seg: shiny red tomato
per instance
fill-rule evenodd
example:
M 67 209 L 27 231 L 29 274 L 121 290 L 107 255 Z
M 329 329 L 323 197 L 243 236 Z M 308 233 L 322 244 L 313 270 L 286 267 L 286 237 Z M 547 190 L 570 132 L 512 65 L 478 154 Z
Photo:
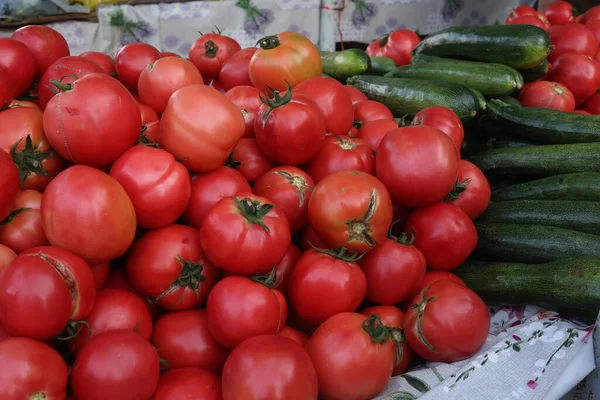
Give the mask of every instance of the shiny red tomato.
M 161 57 L 181 57 L 177 54 L 172 52 L 164 51 L 162 52 L 161 53 Z
M 252 138 L 241 138 L 234 147 L 227 161 L 226 166 L 236 169 L 245 177 L 248 182 L 252 183 L 265 174 L 275 166 L 269 158 L 263 152 L 258 145 L 256 139 Z
M 318 327 L 307 343 L 306 349 L 315 367 L 319 383 L 319 395 L 323 398 L 330 400 L 360 400 L 373 398 L 384 389 L 392 374 L 396 359 L 396 347 L 390 339 L 390 332 L 384 330 L 380 319 L 374 316 L 368 317 L 355 313 L 340 313 L 330 318 Z
M 115 330 L 101 333 L 90 341 L 82 350 L 77 357 L 73 365 L 71 377 L 71 385 L 75 397 L 79 399 L 93 400 L 116 399 L 150 399 L 158 384 L 160 372 L 160 366 L 158 354 L 153 346 L 141 336 L 132 330 Z
M 198 84 L 185 87 L 173 94 L 161 119 L 161 146 L 183 162 L 188 169 L 198 172 L 208 172 L 216 169 L 224 163 L 235 144 L 243 136 L 245 129 L 244 119 L 238 108 L 227 98 L 216 90 L 205 85 Z M 197 121 L 204 121 L 200 125 Z
M 372 57 L 386 57 L 391 59 L 399 66 L 407 65 L 410 64 L 413 50 L 420 42 L 420 38 L 414 31 L 407 29 L 399 29 L 383 36 L 383 37 L 372 42 L 366 49 L 367 54 Z
M 151 145 L 155 147 L 160 144 L 160 121 L 159 117 L 155 111 L 149 106 L 138 101 L 137 104 L 141 115 L 142 129 L 138 143 Z
M 362 123 L 357 133 L 357 137 L 364 140 L 375 150 L 377 150 L 383 137 L 390 131 L 398 128 L 397 122 L 392 118 L 384 118 L 386 119 L 373 120 Z
M 416 236 L 414 244 L 424 255 L 429 268 L 439 270 L 452 270 L 461 265 L 475 249 L 478 237 L 475 226 L 468 215 L 456 205 L 445 203 L 437 203 L 426 207 L 415 210 L 409 215 L 405 229 L 410 231 L 414 231 Z
M 366 101 L 368 100 L 367 96 L 363 93 L 354 87 L 349 85 L 344 85 L 343 87 L 350 97 L 353 105 L 354 105 L 359 102 Z
M 257 50 L 255 47 L 249 47 L 236 52 L 229 57 L 223 64 L 218 77 L 225 90 L 229 91 L 235 87 L 240 86 L 253 86 L 249 76 L 249 64 L 252 57 Z
M 217 283 L 209 295 L 206 310 L 209 330 L 215 340 L 228 349 L 233 349 L 245 340 L 255 336 L 267 334 L 276 334 L 285 324 L 287 313 L 287 303 L 282 293 L 273 288 L 275 278 L 273 274 L 252 279 L 239 276 L 228 276 Z
M 437 129 L 445 133 L 452 141 L 460 157 L 460 151 L 464 138 L 464 127 L 459 117 L 451 110 L 445 107 L 439 106 L 432 106 L 424 109 L 418 112 L 412 120 L 411 124 L 416 126 L 423 125 L 429 126 Z
M 450 192 L 456 183 L 459 160 L 456 148 L 453 142 L 446 134 L 439 130 L 425 125 L 399 128 L 388 133 L 381 142 L 377 152 L 376 163 L 376 175 L 387 188 L 393 200 L 401 205 L 412 207 L 420 207 L 438 202 Z
M 277 265 L 275 269 L 276 274 L 275 283 L 277 290 L 286 296 L 288 289 L 290 277 L 295 266 L 297 262 L 301 255 L 301 251 L 294 245 L 290 244 L 286 253 L 282 259 Z
M 34 57 L 28 47 L 23 43 L 14 39 L 2 37 L 0 40 L 0 68 L 4 69 L 10 79 L 12 91 L 12 97 L 17 98 L 26 92 L 32 84 L 35 75 L 36 67 L 36 63 Z
M 586 26 L 594 35 L 597 41 L 600 43 L 600 20 L 592 20 L 586 24 Z M 598 53 L 597 51 L 596 54 Z
M 588 57 L 581 54 L 567 53 L 558 58 L 552 65 L 545 79 L 549 81 L 557 82 L 563 84 L 572 92 L 576 99 L 585 99 L 595 94 L 600 86 L 600 64 Z
M 94 277 L 95 287 L 97 291 L 101 289 L 111 273 L 111 269 L 110 262 L 103 263 L 95 264 L 90 266 Z
M 127 89 L 133 93 L 137 92 L 139 78 L 143 69 L 149 64 L 162 57 L 160 53 L 155 47 L 145 43 L 131 43 L 122 47 L 115 56 L 115 70 L 119 80 L 124 84 Z
M 302 347 L 289 338 L 275 335 L 262 335 L 248 339 L 233 350 L 224 367 L 222 378 L 223 400 L 264 400 L 317 399 L 319 392 L 319 387 L 315 370 L 310 358 Z
M 438 362 L 453 362 L 469 358 L 479 350 L 487 338 L 490 327 L 490 315 L 487 307 L 480 297 L 473 291 L 457 283 L 447 280 L 441 280 L 430 285 L 417 295 L 405 316 L 404 325 L 405 335 L 412 349 L 422 357 L 429 361 Z
M 528 25 L 532 25 L 540 28 L 546 31 L 548 28 L 547 24 L 537 15 L 524 15 L 516 18 L 508 22 L 507 21 L 507 25 L 519 25 L 523 24 Z
M 41 111 L 41 109 L 38 104 L 35 103 L 31 101 L 28 101 L 16 99 L 12 99 L 10 103 L 7 107 L 8 108 L 23 107 L 29 108 L 33 108 Z
M 152 301 L 144 296 L 131 285 L 127 278 L 125 268 L 112 268 L 103 286 L 104 289 L 122 289 L 134 294 L 138 297 L 143 300 L 153 320 L 153 321 L 157 319 L 160 311 L 157 305 Z
M 296 329 L 290 327 L 286 325 L 279 331 L 279 335 L 286 337 L 292 340 L 304 348 L 308 340 L 308 336 L 304 333 Z
M 555 1 L 546 8 L 545 14 L 549 21 L 553 25 L 563 25 L 573 23 L 575 19 L 573 15 L 573 6 L 569 2 L 565 1 Z
M 554 48 L 548 56 L 548 60 L 552 63 L 564 54 L 571 53 L 576 53 L 586 56 L 593 57 L 598 49 L 598 42 L 591 30 L 582 24 L 571 23 L 566 25 L 553 26 L 550 30 L 550 35 Z
M 316 186 L 310 199 L 308 209 L 309 222 L 319 236 L 332 248 L 344 247 L 351 253 L 364 253 L 371 249 L 384 240 L 392 221 L 392 203 L 388 192 L 382 182 L 373 176 L 359 171 L 340 171 L 327 176 Z
M 86 52 L 79 54 L 79 57 L 84 58 L 97 64 L 105 73 L 115 77 L 117 77 L 114 64 L 114 59 L 110 56 L 104 53 L 92 51 L 89 52 Z
M 49 339 L 59 334 L 67 324 L 69 320 L 76 321 L 84 318 L 93 307 L 96 295 L 94 280 L 90 267 L 84 260 L 74 254 L 59 248 L 46 246 L 33 248 L 22 253 L 3 271 L 0 281 L 0 323 L 10 334 L 42 340 Z
M 257 180 L 253 188 L 254 194 L 264 197 L 272 201 L 275 205 L 281 209 L 286 216 L 290 225 L 291 232 L 296 232 L 302 229 L 308 223 L 308 203 L 314 189 L 314 182 L 308 174 L 298 168 L 291 166 L 277 167 L 269 171 Z
M 2 244 L 0 244 L 0 272 L 10 264 L 16 257 L 16 253 L 8 247 Z
M 583 24 L 586 24 L 591 21 L 600 19 L 600 5 L 598 5 L 587 10 L 582 16 L 579 22 Z
M 448 280 L 459 284 L 466 287 L 466 284 L 459 277 L 452 273 L 447 271 L 428 270 L 425 275 L 425 277 L 422 282 L 417 293 L 422 292 L 425 288 L 438 281 L 443 280 Z
M 68 44 L 64 37 L 58 32 L 51 27 L 40 25 L 29 25 L 20 28 L 13 32 L 11 38 L 19 41 L 25 44 L 33 56 L 35 63 L 35 77 L 39 79 L 47 68 L 55 61 L 62 57 L 69 56 L 70 52 Z
M 455 205 L 462 209 L 471 219 L 475 219 L 481 215 L 487 208 L 489 204 L 491 196 L 491 191 L 489 183 L 481 170 L 477 166 L 466 160 L 461 160 L 459 163 L 457 183 L 447 199 L 450 203 Z
M 0 186 L 2 189 L 0 192 L 0 221 L 2 221 L 10 214 L 13 209 L 14 204 L 20 188 L 20 179 L 19 170 L 9 154 L 7 152 L 0 148 L 0 170 L 2 170 L 2 174 L 0 174 Z
M 574 113 L 575 113 L 583 115 L 592 115 L 591 113 L 584 110 L 575 110 Z
M 191 399 L 214 400 L 222 400 L 221 389 L 221 382 L 220 377 L 207 370 L 198 368 L 183 368 L 181 369 L 169 370 L 161 376 L 157 387 L 152 397 L 152 400 L 172 400 Z
M 20 253 L 33 247 L 49 245 L 48 241 L 42 227 L 42 222 L 40 212 L 40 206 L 42 194 L 34 190 L 24 190 L 19 193 L 15 201 L 14 207 L 11 213 L 5 220 L 0 223 L 0 242 L 12 249 L 15 253 Z
M 355 311 L 363 301 L 367 288 L 367 281 L 363 272 L 356 262 L 357 257 L 347 254 L 345 249 L 339 250 L 309 249 L 299 258 L 292 272 L 289 283 L 289 300 L 297 314 L 305 321 L 311 324 L 317 325 L 322 323 L 329 318 L 339 313 Z
M 189 51 L 189 59 L 196 67 L 205 79 L 210 80 L 218 78 L 223 65 L 232 55 L 241 50 L 239 43 L 235 39 L 216 33 L 202 34 L 192 45 Z
M 584 112 L 586 112 L 593 115 L 599 115 L 600 113 L 600 94 L 596 93 L 585 102 L 582 107 L 584 108 Z M 582 110 L 578 110 L 575 112 L 580 112 L 580 114 Z
M 549 108 L 570 112 L 574 111 L 575 105 L 575 98 L 570 90 L 565 86 L 559 83 L 544 81 L 537 81 L 525 84 L 518 96 L 518 99 L 523 106 Z
M 11 335 L 0 325 L 0 341 L 3 341 L 13 336 Z
M 135 210 L 126 192 L 114 178 L 96 169 L 85 166 L 73 166 L 60 173 L 47 187 L 42 198 L 41 211 L 43 228 L 51 244 L 69 250 L 82 257 L 92 264 L 105 262 L 122 255 L 132 244 L 136 230 Z M 95 199 L 91 203 L 88 199 Z
M 323 239 L 320 238 L 311 225 L 307 225 L 301 232 L 301 248 L 304 252 L 314 247 L 323 248 L 328 248 L 328 246 Z
M 66 363 L 56 351 L 46 344 L 32 339 L 15 337 L 0 341 L 0 398 L 5 400 L 40 399 L 57 400 L 66 398 L 68 373 Z
M 534 8 L 529 6 L 523 5 L 520 6 L 516 7 L 507 17 L 505 23 L 507 24 L 513 20 L 519 17 L 526 15 L 531 15 L 536 16 L 538 11 Z
M 12 84 L 9 76 L 7 72 L 2 68 L 0 68 L 0 110 L 10 106 L 13 100 L 13 93 Z
M 354 110 L 355 114 L 354 118 L 356 121 L 363 122 L 372 121 L 382 119 L 393 119 L 394 117 L 391 111 L 383 104 L 373 100 L 368 100 L 360 102 L 354 103 Z
M 252 86 L 241 85 L 243 86 L 237 86 L 231 89 L 227 92 L 225 94 L 241 111 L 245 121 L 245 128 L 244 137 L 253 138 L 254 136 L 254 127 L 255 121 L 259 108 L 263 104 L 260 98 L 260 91 Z

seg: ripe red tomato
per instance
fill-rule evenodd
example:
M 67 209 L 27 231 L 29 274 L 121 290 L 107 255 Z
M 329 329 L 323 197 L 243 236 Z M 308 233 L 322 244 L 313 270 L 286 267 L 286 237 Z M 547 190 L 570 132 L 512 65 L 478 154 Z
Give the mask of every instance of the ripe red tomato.
M 558 25 L 551 28 L 550 33 L 551 38 L 554 48 L 548 56 L 548 60 L 552 63 L 564 54 L 571 53 L 576 53 L 586 56 L 593 57 L 598 49 L 598 42 L 591 30 L 582 24 L 571 23 L 566 25 Z
M 481 170 L 477 166 L 466 160 L 461 160 L 459 163 L 457 183 L 449 195 L 447 199 L 450 203 L 456 205 L 466 213 L 471 219 L 475 219 L 481 215 L 487 208 L 489 204 L 491 196 L 491 191 L 489 183 Z
M 291 166 L 277 167 L 269 171 L 257 180 L 252 190 L 258 196 L 262 196 L 272 201 L 286 216 L 290 225 L 291 232 L 295 233 L 303 228 L 308 223 L 308 203 L 314 189 L 314 182 L 308 174 L 298 168 Z
M 117 77 L 114 64 L 114 59 L 110 56 L 104 53 L 92 51 L 80 53 L 79 57 L 86 59 L 95 63 L 107 74 L 112 75 L 110 76 Z
M 546 8 L 545 14 L 549 21 L 553 25 L 563 25 L 573 23 L 575 19 L 573 15 L 573 6 L 569 2 L 565 1 L 555 1 Z
M 160 121 L 159 117 L 155 111 L 149 106 L 138 101 L 137 104 L 141 114 L 142 130 L 138 143 L 151 145 L 156 147 L 156 145 L 160 144 Z
M 410 124 L 415 126 L 424 125 L 437 129 L 445 133 L 452 141 L 458 153 L 460 160 L 460 151 L 464 138 L 464 127 L 459 117 L 451 110 L 445 107 L 439 106 L 434 106 L 423 109 L 417 113 Z
M 293 244 L 290 244 L 286 253 L 282 259 L 275 268 L 276 276 L 275 281 L 276 289 L 286 296 L 289 284 L 290 277 L 295 266 L 297 262 L 301 255 L 301 251 Z
M 459 284 L 466 287 L 466 284 L 459 277 L 452 273 L 447 271 L 428 270 L 425 275 L 425 277 L 422 282 L 417 293 L 422 292 L 425 288 L 438 281 L 443 280 L 448 280 Z
M 414 244 L 424 255 L 429 268 L 439 270 L 453 270 L 462 264 L 474 250 L 477 244 L 477 232 L 475 226 L 468 215 L 456 205 L 445 203 L 437 203 L 426 207 L 415 210 L 410 214 L 406 224 L 405 230 L 414 231 L 416 236 Z
M 320 324 L 329 318 L 339 313 L 355 311 L 363 301 L 367 288 L 367 281 L 363 272 L 356 262 L 357 258 L 347 254 L 344 249 L 338 250 L 310 249 L 301 255 L 292 271 L 289 283 L 289 300 L 294 309 L 303 321 L 316 325 Z
M 16 257 L 16 253 L 8 247 L 2 244 L 0 244 L 0 272 L 10 264 Z
M 600 20 L 592 20 L 586 24 L 586 26 L 594 35 L 596 39 L 599 43 L 600 45 Z M 596 54 L 598 53 L 597 51 Z
M 9 76 L 7 72 L 2 68 L 0 68 L 0 110 L 10 106 L 13 101 L 13 93 L 12 84 Z
M 173 52 L 172 52 L 165 51 L 161 52 L 161 57 L 180 57 L 179 55 Z
M 233 350 L 224 367 L 222 378 L 223 400 L 260 400 L 317 399 L 319 392 L 319 387 L 315 370 L 310 358 L 304 349 L 292 340 L 286 337 L 274 335 L 262 335 L 248 339 Z
M 523 5 L 516 7 L 507 17 L 505 23 L 506 24 L 519 17 L 526 15 L 531 15 L 536 16 L 538 11 L 534 8 L 529 6 L 524 5 Z
M 357 137 L 364 140 L 376 151 L 378 148 L 383 137 L 390 131 L 398 128 L 398 124 L 394 119 L 390 118 L 374 120 L 363 122 L 357 132 Z
M 152 397 L 152 400 L 168 400 L 191 399 L 214 400 L 222 400 L 221 389 L 221 382 L 219 377 L 213 373 L 204 369 L 196 368 L 182 368 L 184 369 L 169 370 L 161 376 L 157 387 Z
M 19 193 L 15 201 L 14 207 L 11 213 L 5 220 L 0 223 L 0 242 L 12 249 L 15 253 L 20 253 L 33 247 L 50 245 L 43 231 L 40 213 L 40 205 L 42 197 L 41 193 L 34 190 L 24 190 Z
M 42 198 L 41 211 L 43 228 L 51 244 L 73 252 L 93 264 L 109 261 L 124 254 L 133 241 L 136 230 L 135 210 L 126 192 L 118 182 L 107 174 L 90 167 L 80 165 L 71 167 L 60 173 L 47 187 Z M 94 199 L 93 203 L 88 201 Z
M 596 93 L 585 102 L 582 107 L 584 108 L 585 112 L 589 114 L 596 115 L 600 114 L 600 94 Z M 581 113 L 582 110 L 579 110 L 575 111 Z
M 167 362 L 169 369 L 188 368 L 200 368 L 208 370 L 220 375 L 229 352 L 217 342 L 209 332 L 207 316 L 204 309 L 191 310 L 170 312 L 162 315 L 156 322 L 152 336 L 152 343 L 158 350 L 159 356 Z
M 34 57 L 28 47 L 20 41 L 14 39 L 2 37 L 0 40 L 0 68 L 4 69 L 10 79 L 12 91 L 12 97 L 16 98 L 22 95 L 28 90 L 32 83 L 35 75 L 36 65 Z
M 591 21 L 600 19 L 600 5 L 591 8 L 586 11 L 582 16 L 579 22 L 583 24 L 586 24 Z
M 0 397 L 4 400 L 39 399 L 57 400 L 66 398 L 68 373 L 66 363 L 58 353 L 46 344 L 32 339 L 15 337 L 6 339 L 0 342 Z
M 340 171 L 347 171 L 351 170 L 360 171 L 373 175 L 375 171 L 375 152 L 371 145 L 362 139 L 358 138 L 351 138 L 347 136 L 329 136 L 326 140 L 324 145 L 316 156 L 309 163 L 307 169 L 308 174 L 313 178 L 314 182 L 318 184 L 322 179 L 331 174 Z
M 248 182 L 254 182 L 274 167 L 274 165 L 271 161 L 258 146 L 256 139 L 252 138 L 241 138 L 234 147 L 227 161 L 226 166 L 236 169 L 245 177 Z
M 160 372 L 160 365 L 158 355 L 153 346 L 141 336 L 132 330 L 116 330 L 104 332 L 92 339 L 82 350 L 77 357 L 72 369 L 71 380 L 71 385 L 75 397 L 79 399 L 93 400 L 116 399 L 150 399 L 158 384 Z
M 11 335 L 0 325 L 0 341 L 3 341 L 13 336 Z
M 255 121 L 259 108 L 263 104 L 260 98 L 260 91 L 252 86 L 241 85 L 243 86 L 237 86 L 231 89 L 227 92 L 225 94 L 241 111 L 245 121 L 245 128 L 244 137 L 253 138 L 254 136 L 254 127 Z
M 546 80 L 560 83 L 567 87 L 572 92 L 576 99 L 585 99 L 591 96 L 596 92 L 600 85 L 600 64 L 588 57 L 581 54 L 568 53 L 559 57 L 552 65 L 545 79 Z
M 154 230 L 148 232 L 132 246 L 127 261 L 127 275 L 132 285 L 144 296 L 153 298 L 156 303 L 167 310 L 184 310 L 193 308 L 203 304 L 218 278 L 218 272 L 205 258 L 201 251 L 197 230 L 183 225 L 172 224 L 165 227 Z
M 223 279 L 216 284 L 209 295 L 206 308 L 208 325 L 210 332 L 216 341 L 228 349 L 233 349 L 245 340 L 252 337 L 265 334 L 276 334 L 285 324 L 287 313 L 287 304 L 283 295 L 277 290 L 273 288 L 275 277 L 272 273 L 268 276 L 263 276 L 252 279 L 239 276 L 230 276 Z
M 518 25 L 523 24 L 536 26 L 546 31 L 549 28 L 545 22 L 537 15 L 524 15 L 516 18 L 508 22 L 507 21 L 507 25 Z
M 0 279 L 0 323 L 11 335 L 29 337 L 40 340 L 50 339 L 61 332 L 69 320 L 76 321 L 84 318 L 93 307 L 96 295 L 94 280 L 90 267 L 84 260 L 74 254 L 59 248 L 46 246 L 33 248 L 19 254 L 3 272 Z
M 308 209 L 309 222 L 319 236 L 332 248 L 344 247 L 351 253 L 364 253 L 384 241 L 392 220 L 392 204 L 389 194 L 382 182 L 371 175 L 357 171 L 340 171 L 325 177 L 315 188 L 309 202 Z
M 574 111 L 575 105 L 575 98 L 570 90 L 565 86 L 559 83 L 544 81 L 534 81 L 525 85 L 519 94 L 518 99 L 523 106 L 549 108 L 565 111 Z
M 591 113 L 584 110 L 575 110 L 574 113 L 575 113 L 583 115 L 592 115 Z
M 64 37 L 58 32 L 51 27 L 40 25 L 30 25 L 19 28 L 10 37 L 23 43 L 27 46 L 33 57 L 35 64 L 35 77 L 39 79 L 47 68 L 55 61 L 62 57 L 69 56 L 70 52 L 68 44 Z
M 328 248 L 328 246 L 323 239 L 321 239 L 313 228 L 309 224 L 301 231 L 301 248 L 304 252 L 314 247 L 323 248 Z
M 412 53 L 415 48 L 420 42 L 419 36 L 411 30 L 407 29 L 400 29 L 387 34 L 371 43 L 366 50 L 367 54 L 372 57 L 386 57 L 391 59 L 399 66 L 407 65 L 411 63 Z
M 202 34 L 192 45 L 189 51 L 189 59 L 207 80 L 218 79 L 220 71 L 223 65 L 232 55 L 241 50 L 239 43 L 235 39 L 216 33 Z
M 329 400 L 359 400 L 373 398 L 384 389 L 392 374 L 396 359 L 396 347 L 390 339 L 390 333 L 384 330 L 380 319 L 374 316 L 368 317 L 355 313 L 340 313 L 330 318 L 317 328 L 307 343 L 306 349 L 316 369 L 319 385 L 319 396 Z
M 134 294 L 138 297 L 143 300 L 151 316 L 153 321 L 157 319 L 160 312 L 157 305 L 149 299 L 145 297 L 135 289 L 127 279 L 126 274 L 125 268 L 112 268 L 103 286 L 104 289 L 122 289 Z
M 308 340 L 308 336 L 304 333 L 296 329 L 290 327 L 286 325 L 280 330 L 278 334 L 282 336 L 286 337 L 292 340 L 298 344 L 303 348 L 304 348 Z
M 252 57 L 257 50 L 255 47 L 249 47 L 238 51 L 231 55 L 229 59 L 224 62 L 219 73 L 219 81 L 228 92 L 235 87 L 240 86 L 253 86 L 249 76 L 249 64 Z
M 38 104 L 35 103 L 31 101 L 27 101 L 16 99 L 12 99 L 7 107 L 7 108 L 24 107 L 29 108 L 33 108 L 41 111 L 41 109 Z
M 413 207 L 420 207 L 438 202 L 446 196 L 453 188 L 457 178 L 459 159 L 456 148 L 452 140 L 440 130 L 424 125 L 398 128 L 388 133 L 381 142 L 377 152 L 376 163 L 376 175 L 387 188 L 393 200 L 404 206 Z
M 145 43 L 131 43 L 122 47 L 115 56 L 115 70 L 119 80 L 124 84 L 127 89 L 133 93 L 137 92 L 139 78 L 143 69 L 149 64 L 162 57 L 160 53 L 155 47 Z
M 0 186 L 2 189 L 0 192 L 0 221 L 4 220 L 11 212 L 20 188 L 20 181 L 19 170 L 9 154 L 7 152 L 0 148 L 0 168 L 3 172 L 0 176 Z
M 382 119 L 393 119 L 394 117 L 391 111 L 383 104 L 373 100 L 368 100 L 360 102 L 354 103 L 354 110 L 355 114 L 354 119 L 357 121 L 364 122 L 377 120 Z
M 360 102 L 368 100 L 367 96 L 363 93 L 354 87 L 349 85 L 344 85 L 343 87 L 349 95 L 351 99 L 353 105 Z
M 262 274 L 271 270 L 284 256 L 291 242 L 291 235 L 288 221 L 284 213 L 267 199 L 253 194 L 244 194 L 243 197 L 232 196 L 221 199 L 207 214 L 200 229 L 200 243 L 208 259 L 217 267 L 231 273 L 248 276 Z M 225 250 L 234 248 L 235 252 Z
M 238 108 L 230 100 L 213 88 L 204 85 L 197 84 L 180 89 L 172 95 L 166 109 L 161 118 L 161 147 L 172 153 L 177 159 L 183 159 L 183 164 L 191 170 L 198 172 L 206 172 L 214 170 L 223 165 L 235 144 L 243 136 L 245 129 L 244 119 Z M 200 125 L 197 121 L 204 121 Z
M 450 363 L 468 358 L 475 354 L 485 342 L 490 328 L 490 316 L 487 306 L 475 292 L 455 282 L 448 280 L 441 280 L 430 285 L 417 295 L 405 316 L 404 327 L 407 340 L 413 350 L 422 357 L 429 361 Z
M 109 262 L 104 262 L 106 263 L 101 263 L 90 266 L 94 277 L 95 287 L 97 291 L 101 289 L 108 278 L 111 272 L 111 267 Z
M 254 129 L 257 142 L 260 147 L 268 157 L 281 164 L 296 165 L 304 164 L 314 157 L 324 145 L 326 134 L 326 122 L 316 103 L 304 94 L 294 93 L 289 88 L 284 96 L 280 96 L 277 92 L 273 92 L 274 99 L 261 99 L 264 103 L 259 109 L 255 122 Z

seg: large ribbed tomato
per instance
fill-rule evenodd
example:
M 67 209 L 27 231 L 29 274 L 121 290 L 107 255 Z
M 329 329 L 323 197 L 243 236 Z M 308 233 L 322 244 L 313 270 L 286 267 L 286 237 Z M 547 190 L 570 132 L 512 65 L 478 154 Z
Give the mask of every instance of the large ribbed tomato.
M 17 29 L 10 37 L 25 44 L 29 49 L 35 61 L 35 75 L 38 79 L 43 75 L 45 71 L 53 62 L 62 57 L 69 56 L 70 52 L 68 44 L 64 37 L 58 32 L 49 26 L 37 25 L 29 25 Z

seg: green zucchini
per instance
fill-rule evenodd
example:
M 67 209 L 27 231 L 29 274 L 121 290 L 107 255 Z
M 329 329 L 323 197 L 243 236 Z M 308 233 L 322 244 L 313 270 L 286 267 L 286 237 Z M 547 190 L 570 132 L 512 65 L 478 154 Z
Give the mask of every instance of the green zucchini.
M 594 323 L 600 307 L 600 257 L 578 257 L 568 258 L 544 264 L 500 263 L 483 263 L 470 261 L 453 271 L 473 290 L 483 298 L 486 302 L 510 305 L 522 305 L 533 304 L 542 307 L 555 310 L 567 316 L 578 317 L 589 323 Z
M 371 57 L 371 66 L 365 74 L 371 75 L 375 75 L 382 76 L 392 71 L 397 67 L 396 63 L 392 59 L 385 57 Z
M 478 218 L 477 222 L 541 225 L 552 226 L 600 236 L 600 202 L 588 201 L 546 200 L 513 200 L 515 201 L 492 202 L 483 215 Z
M 539 143 L 527 140 L 522 138 L 515 135 L 507 134 L 502 134 L 499 133 L 491 135 L 488 134 L 487 147 L 489 149 L 506 148 L 523 147 L 539 145 Z
M 486 108 L 487 102 L 484 95 L 480 92 L 477 90 L 470 88 L 469 87 L 470 90 L 474 95 L 478 101 L 480 109 L 483 110 L 487 109 Z M 480 114 L 483 115 L 483 113 Z
M 546 60 L 544 60 L 538 65 L 532 68 L 528 69 L 520 70 L 520 72 L 525 82 L 530 82 L 535 81 L 544 77 L 548 71 L 550 67 L 550 63 Z
M 427 81 L 417 79 L 380 77 L 376 76 L 364 75 L 351 78 L 346 82 L 366 94 L 369 99 L 379 101 L 388 107 L 396 117 L 407 116 L 411 118 L 422 109 L 435 105 L 447 107 L 453 111 L 463 120 L 468 120 L 473 118 L 481 112 L 481 104 L 475 93 L 466 87 L 452 83 Z
M 371 66 L 370 58 L 363 49 L 349 49 L 344 51 L 334 52 L 320 52 L 323 68 L 323 73 L 336 79 L 343 82 L 348 78 L 357 75 L 365 73 Z
M 492 193 L 492 200 L 496 202 L 514 200 L 555 200 L 596 201 L 600 202 L 600 172 L 586 172 L 579 173 L 556 175 L 538 180 L 507 186 Z
M 507 104 L 514 107 L 521 107 L 521 105 L 517 98 L 511 96 L 507 96 L 500 99 L 500 100 Z
M 560 144 L 600 142 L 600 116 L 581 115 L 575 113 L 552 109 L 533 107 L 516 107 L 496 99 L 488 100 L 484 122 L 486 130 L 494 132 L 514 132 L 523 138 L 547 144 Z
M 525 69 L 534 67 L 542 62 L 549 55 L 551 43 L 549 35 L 541 28 L 529 25 L 490 25 L 486 26 L 462 26 L 452 27 L 433 34 L 422 41 L 414 50 L 414 54 L 424 54 L 442 57 L 454 58 L 504 64 L 517 69 Z
M 487 175 L 491 177 L 526 177 L 539 178 L 553 175 L 584 172 L 600 172 L 600 142 L 596 143 L 585 143 L 535 146 L 495 149 L 472 156 L 469 160 L 476 165 Z

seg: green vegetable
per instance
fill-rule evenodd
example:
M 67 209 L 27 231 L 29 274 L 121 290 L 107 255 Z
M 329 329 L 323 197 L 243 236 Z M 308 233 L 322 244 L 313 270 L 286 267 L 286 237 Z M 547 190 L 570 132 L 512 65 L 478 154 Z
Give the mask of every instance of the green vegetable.
M 518 184 L 511 185 L 492 192 L 492 201 L 525 200 L 553 200 L 600 201 L 600 172 L 586 172 L 582 173 L 563 174 Z
M 369 57 L 364 50 L 358 49 L 349 49 L 344 51 L 334 52 L 321 52 L 320 51 L 324 74 L 325 74 L 343 82 L 349 77 L 365 73 L 371 67 L 371 62 Z
M 391 59 L 386 57 L 371 57 L 371 66 L 366 73 L 368 75 L 375 75 L 382 76 L 394 70 L 397 66 L 395 62 Z

